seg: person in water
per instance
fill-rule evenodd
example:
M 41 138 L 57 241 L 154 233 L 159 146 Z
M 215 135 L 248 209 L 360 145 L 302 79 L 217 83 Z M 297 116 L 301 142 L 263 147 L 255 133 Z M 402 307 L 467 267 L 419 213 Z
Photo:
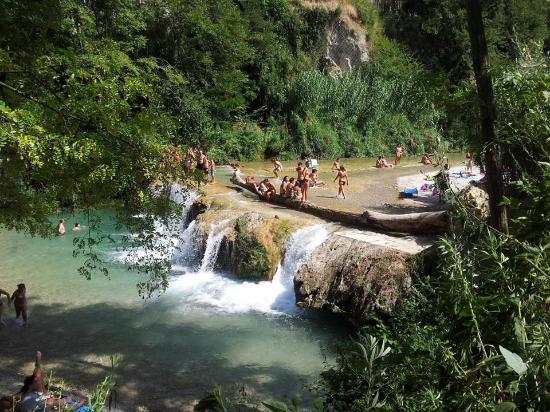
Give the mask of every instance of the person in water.
M 282 181 L 280 186 L 280 190 L 279 192 L 281 196 L 285 196 L 286 190 L 286 188 L 289 182 L 289 176 L 284 176 L 283 180 Z
M 76 222 L 72 230 L 73 232 L 77 232 L 82 230 L 82 228 L 80 224 L 80 223 Z
M 403 151 L 403 147 L 401 143 L 400 143 L 396 145 L 395 160 L 395 164 L 396 166 L 399 165 L 402 157 Z
M 64 219 L 60 219 L 57 228 L 57 233 L 60 237 L 61 236 L 65 235 L 66 230 L 65 229 L 64 223 Z
M 394 166 L 390 164 L 389 164 L 383 155 L 382 155 L 380 156 L 379 156 L 376 162 L 376 168 L 390 168 Z
M 17 320 L 21 315 L 24 322 L 25 327 L 28 321 L 27 314 L 27 305 L 26 292 L 26 288 L 25 284 L 21 283 L 22 284 L 18 284 L 17 289 L 12 293 L 11 300 L 13 301 L 16 314 L 16 318 Z
M 345 185 L 349 185 L 349 182 L 347 172 L 344 166 L 342 165 L 339 170 L 337 175 L 334 180 L 334 181 L 338 180 L 339 188 L 337 196 L 336 195 L 337 199 L 342 193 L 343 198 L 346 199 L 344 189 Z
M 276 159 L 272 159 L 272 162 L 274 166 L 273 174 L 274 172 L 275 177 L 279 178 L 279 173 L 283 171 L 283 167 L 282 163 L 278 160 Z
M 10 294 L 6 291 L 2 289 L 0 289 L 0 327 L 5 326 L 5 323 L 3 319 L 3 302 L 1 298 L 3 294 L 4 295 L 8 298 L 7 299 L 8 307 L 11 303 L 11 299 Z

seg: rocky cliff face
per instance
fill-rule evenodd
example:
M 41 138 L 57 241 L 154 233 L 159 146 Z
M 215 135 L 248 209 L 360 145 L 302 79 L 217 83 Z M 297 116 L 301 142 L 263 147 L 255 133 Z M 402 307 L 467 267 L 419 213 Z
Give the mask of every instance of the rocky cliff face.
M 405 241 L 378 234 L 353 235 L 348 232 L 336 232 L 311 254 L 310 258 L 297 272 L 294 281 L 297 305 L 315 309 L 333 309 L 346 312 L 350 318 L 359 325 L 370 312 L 390 314 L 398 302 L 409 293 L 412 273 L 422 261 L 423 252 L 431 245 L 428 240 L 412 238 Z
M 327 29 L 326 40 L 326 49 L 323 57 L 331 75 L 336 78 L 369 60 L 370 56 L 368 42 L 368 34 L 361 21 L 357 8 L 353 5 L 344 1 L 326 0 L 303 0 L 299 3 L 306 8 L 318 8 L 326 10 L 334 14 L 334 18 Z

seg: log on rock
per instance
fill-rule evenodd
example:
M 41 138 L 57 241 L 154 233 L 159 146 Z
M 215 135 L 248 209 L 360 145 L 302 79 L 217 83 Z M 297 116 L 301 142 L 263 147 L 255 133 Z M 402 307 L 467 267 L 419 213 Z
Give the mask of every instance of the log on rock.
M 272 200 L 273 203 L 316 216 L 327 220 L 370 229 L 401 233 L 416 234 L 435 234 L 444 233 L 449 227 L 448 213 L 443 211 L 397 214 L 386 214 L 367 210 L 363 213 L 348 212 L 324 207 L 310 203 L 275 195 Z M 252 184 L 248 184 L 240 177 L 234 176 L 230 179 L 232 183 L 249 191 L 257 195 L 263 199 L 256 186 Z

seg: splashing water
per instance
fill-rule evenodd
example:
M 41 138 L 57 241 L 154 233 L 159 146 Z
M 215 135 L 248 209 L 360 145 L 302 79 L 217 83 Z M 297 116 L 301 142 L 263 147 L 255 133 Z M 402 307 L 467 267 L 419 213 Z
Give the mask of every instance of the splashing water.
M 227 229 L 220 230 L 220 227 L 222 227 L 229 221 L 225 220 L 218 223 L 211 225 L 211 229 L 207 239 L 205 252 L 204 254 L 199 272 L 208 272 L 213 270 L 216 262 L 221 243 L 223 239 L 227 233 Z
M 211 308 L 216 311 L 230 312 L 234 313 L 239 312 L 257 311 L 267 313 L 292 313 L 297 311 L 294 300 L 293 279 L 296 272 L 305 261 L 313 250 L 326 240 L 328 234 L 325 225 L 317 225 L 301 229 L 294 233 L 290 238 L 283 262 L 278 268 L 273 280 L 256 283 L 236 280 L 208 270 L 206 263 L 215 262 L 216 256 L 219 249 L 218 236 L 223 239 L 223 230 L 209 236 L 207 248 L 207 253 L 212 253 L 207 258 L 206 253 L 201 268 L 198 272 L 188 272 L 172 280 L 168 292 L 177 301 L 179 310 L 186 310 L 193 307 Z

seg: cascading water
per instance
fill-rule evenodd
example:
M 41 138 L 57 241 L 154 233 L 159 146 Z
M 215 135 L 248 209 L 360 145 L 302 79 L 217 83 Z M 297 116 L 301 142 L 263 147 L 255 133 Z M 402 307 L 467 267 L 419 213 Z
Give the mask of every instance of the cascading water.
M 185 253 L 189 253 L 187 246 L 191 243 L 185 241 L 193 237 L 186 236 L 180 236 L 181 233 L 186 234 L 187 229 L 193 229 L 195 225 L 187 224 L 190 210 L 194 202 L 200 195 L 198 192 L 187 189 L 176 183 L 170 185 L 169 199 L 182 206 L 180 219 L 171 221 L 166 224 L 157 219 L 155 222 L 155 231 L 158 235 L 155 241 L 155 247 L 152 251 L 139 248 L 131 250 L 120 251 L 114 254 L 115 259 L 123 261 L 127 263 L 135 263 L 142 259 L 147 255 L 153 253 L 155 258 L 173 258 L 178 254 L 180 249 L 186 249 Z M 187 233 L 187 235 L 194 235 L 194 233 Z
M 211 229 L 206 242 L 206 247 L 199 272 L 208 272 L 213 270 L 216 262 L 221 243 L 223 239 L 226 234 L 226 230 L 220 230 L 220 227 L 223 227 L 228 221 L 223 221 L 218 223 L 211 225 Z
M 311 252 L 325 240 L 328 234 L 325 225 L 310 226 L 297 231 L 290 238 L 283 262 L 279 266 L 273 280 L 256 283 L 239 281 L 215 272 L 211 270 L 216 259 L 220 243 L 224 235 L 223 223 L 220 222 L 211 231 L 207 241 L 206 252 L 200 270 L 196 272 L 189 272 L 177 277 L 170 282 L 169 293 L 175 299 L 179 301 L 178 307 L 185 310 L 198 306 L 202 308 L 209 307 L 218 311 L 233 312 L 239 312 L 258 311 L 268 313 L 291 313 L 297 310 L 294 302 L 293 279 L 296 272 L 305 261 Z

